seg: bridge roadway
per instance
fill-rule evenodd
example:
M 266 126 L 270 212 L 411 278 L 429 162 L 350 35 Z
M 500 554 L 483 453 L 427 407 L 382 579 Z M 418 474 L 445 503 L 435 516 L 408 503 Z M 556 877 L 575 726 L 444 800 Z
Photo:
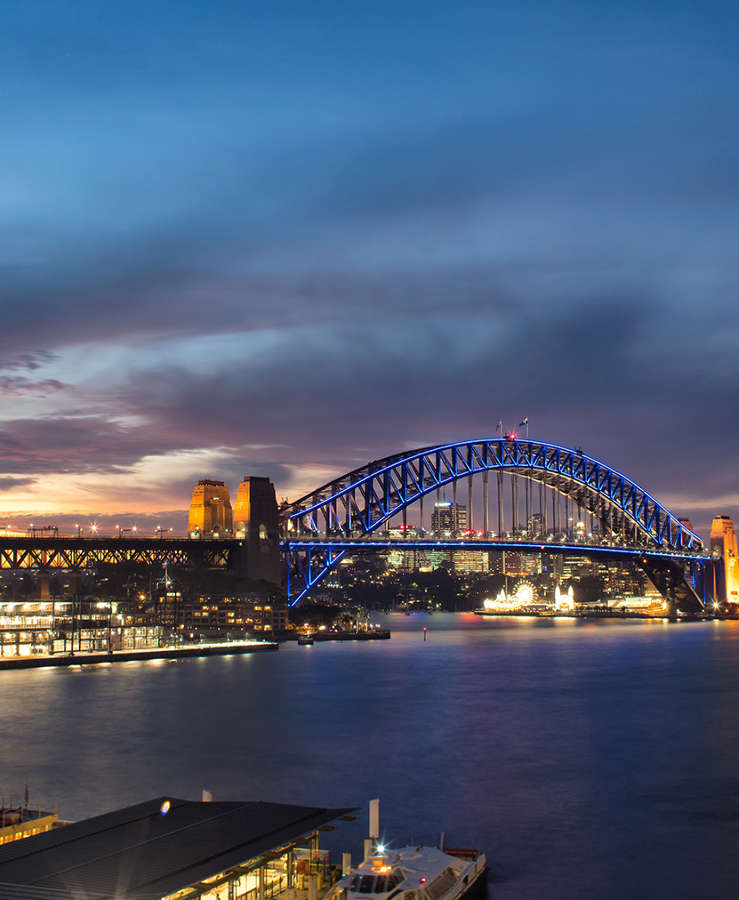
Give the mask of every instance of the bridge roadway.
M 234 569 L 239 567 L 245 549 L 242 540 L 194 540 L 186 538 L 102 537 L 72 537 L 54 536 L 0 537 L 0 569 L 48 569 L 85 570 L 101 565 L 132 564 L 151 566 L 168 564 L 188 568 Z
M 710 558 L 707 551 L 661 550 L 656 547 L 639 547 L 604 545 L 599 543 L 576 542 L 545 540 L 497 540 L 478 538 L 472 540 L 449 538 L 441 540 L 431 538 L 425 539 L 384 539 L 371 535 L 359 535 L 352 538 L 311 536 L 287 539 L 281 542 L 281 549 L 285 552 L 290 550 L 329 549 L 336 551 L 367 550 L 422 550 L 426 551 L 441 550 L 512 550 L 524 552 L 541 552 L 575 554 L 589 556 L 619 557 L 626 559 L 668 559 L 683 563 L 706 563 Z
M 698 613 L 706 607 L 710 595 L 713 572 L 718 561 L 709 555 L 705 549 L 689 549 L 618 546 L 581 542 L 476 539 L 468 540 L 446 539 L 382 539 L 372 535 L 358 536 L 354 538 L 316 536 L 312 537 L 290 538 L 281 542 L 281 552 L 289 559 L 291 555 L 299 560 L 295 574 L 288 564 L 287 587 L 288 602 L 293 597 L 292 582 L 296 581 L 301 592 L 291 605 L 295 605 L 307 591 L 304 585 L 313 586 L 349 552 L 399 550 L 403 551 L 504 550 L 532 553 L 565 554 L 634 562 L 645 572 L 659 591 L 673 607 L 688 613 Z

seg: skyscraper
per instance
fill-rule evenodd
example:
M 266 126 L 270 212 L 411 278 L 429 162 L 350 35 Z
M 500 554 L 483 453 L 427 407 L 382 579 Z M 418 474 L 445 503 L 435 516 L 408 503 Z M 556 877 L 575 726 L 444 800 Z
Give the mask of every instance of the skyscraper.
M 444 501 L 436 501 L 432 514 L 431 521 L 432 532 L 437 533 L 445 533 L 443 532 L 458 533 L 467 530 L 468 517 L 467 516 L 467 506 L 458 504 L 456 505 L 451 501 Z

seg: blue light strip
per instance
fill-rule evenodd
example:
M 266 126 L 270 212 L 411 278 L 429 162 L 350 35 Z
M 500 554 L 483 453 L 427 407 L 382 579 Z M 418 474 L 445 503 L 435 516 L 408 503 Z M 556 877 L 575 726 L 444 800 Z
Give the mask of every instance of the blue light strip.
M 468 550 L 488 550 L 492 549 L 509 550 L 515 549 L 524 551 L 577 553 L 583 555 L 607 555 L 669 559 L 704 564 L 716 561 L 712 556 L 653 549 L 622 548 L 580 544 L 565 544 L 480 540 L 472 542 L 454 541 L 381 540 L 361 538 L 355 540 L 337 539 L 286 540 L 281 542 L 280 547 L 283 552 L 316 549 L 357 550 L 382 550 L 421 549 L 429 551 L 453 549 Z

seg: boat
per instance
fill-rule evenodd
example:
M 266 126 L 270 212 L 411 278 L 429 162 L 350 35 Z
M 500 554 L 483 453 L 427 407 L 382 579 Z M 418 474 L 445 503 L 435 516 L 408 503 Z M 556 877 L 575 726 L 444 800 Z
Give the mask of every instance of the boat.
M 299 635 L 297 642 L 299 646 L 308 646 L 313 644 L 314 642 L 312 635 L 308 634 Z
M 379 844 L 375 852 L 336 883 L 325 900 L 371 900 L 391 900 L 458 900 L 484 895 L 486 888 L 486 858 L 482 852 L 475 850 L 448 850 L 422 845 L 388 849 Z

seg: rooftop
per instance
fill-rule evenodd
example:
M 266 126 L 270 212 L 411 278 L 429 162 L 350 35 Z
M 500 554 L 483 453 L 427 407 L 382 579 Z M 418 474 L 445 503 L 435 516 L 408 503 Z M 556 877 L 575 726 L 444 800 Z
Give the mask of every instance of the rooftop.
M 5 900 L 144 900 L 160 898 L 297 840 L 348 810 L 342 810 L 259 802 L 196 802 L 167 797 L 160 797 L 0 847 L 0 896 Z

